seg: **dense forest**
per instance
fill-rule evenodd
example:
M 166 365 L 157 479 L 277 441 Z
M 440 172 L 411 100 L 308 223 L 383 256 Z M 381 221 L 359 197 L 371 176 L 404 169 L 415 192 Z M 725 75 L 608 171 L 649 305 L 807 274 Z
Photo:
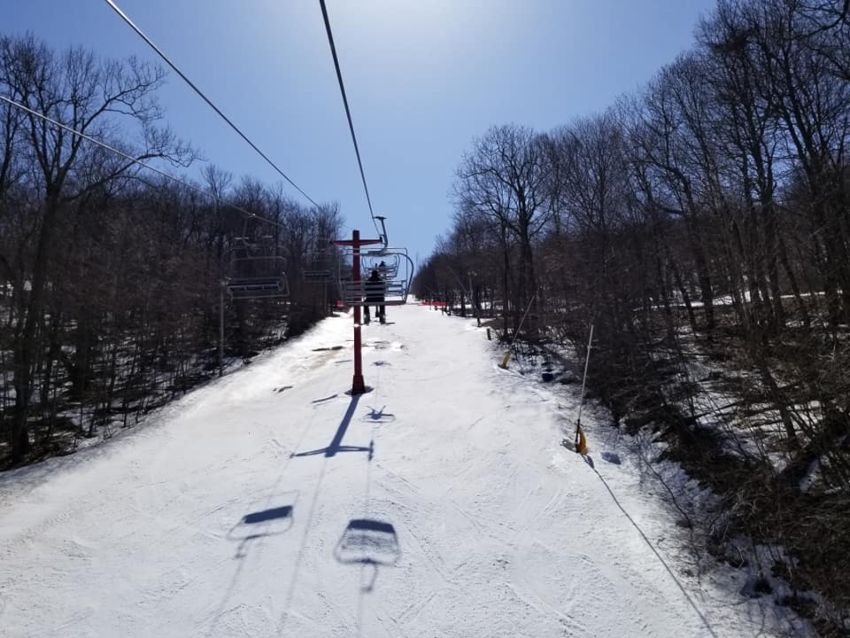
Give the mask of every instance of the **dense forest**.
M 723 0 L 697 26 L 694 45 L 635 94 L 624 96 L 606 110 L 543 133 L 515 123 L 492 127 L 473 142 L 459 163 L 453 188 L 454 224 L 419 270 L 413 288 L 418 297 L 444 301 L 452 313 L 482 317 L 527 365 L 564 368 L 563 384 L 576 381 L 569 369 L 586 356 L 589 327 L 594 333 L 588 383 L 591 398 L 606 406 L 620 431 L 647 437 L 719 498 L 716 510 L 695 512 L 671 489 L 670 494 L 701 553 L 786 580 L 794 592 L 778 600 L 812 619 L 823 635 L 845 635 L 850 628 L 850 148 L 850 0 Z M 306 206 L 288 197 L 282 188 L 206 164 L 195 180 L 182 175 L 201 160 L 201 152 L 169 130 L 156 94 L 167 77 L 161 68 L 135 59 L 104 60 L 82 47 L 57 52 L 30 35 L 0 37 L 0 183 L 0 470 L 67 452 L 135 424 L 142 415 L 326 317 L 337 292 L 329 278 L 340 258 L 327 242 L 341 233 L 342 217 L 337 205 Z M 234 265 L 253 256 L 285 264 L 286 294 L 260 299 L 231 294 Z
M 0 100 L 0 459 L 0 468 L 71 451 L 83 440 L 108 436 L 226 367 L 303 330 L 328 313 L 328 283 L 302 276 L 336 258 L 326 243 L 340 231 L 341 217 L 335 205 L 308 208 L 286 197 L 282 189 L 205 164 L 199 183 L 169 177 L 199 159 L 199 153 L 166 128 L 156 93 L 166 77 L 161 68 L 134 60 L 105 60 L 82 48 L 56 52 L 31 36 L 0 37 L 0 94 L 31 111 Z M 288 295 L 264 299 L 231 297 L 226 286 L 233 264 L 254 257 L 284 262 Z M 159 174 L 133 160 L 157 163 Z
M 844 635 L 850 603 L 850 162 L 850 2 L 835 0 L 725 0 L 697 26 L 694 47 L 663 69 L 637 94 L 624 96 L 606 111 L 543 133 L 512 124 L 492 128 L 473 143 L 459 164 L 454 189 L 455 223 L 417 275 L 416 294 L 445 301 L 456 312 L 484 315 L 506 340 L 513 338 L 526 311 L 528 315 L 516 346 L 549 365 L 570 348 L 583 356 L 591 323 L 595 331 L 588 383 L 593 396 L 610 409 L 615 426 L 631 433 L 650 432 L 666 445 L 665 457 L 675 459 L 722 498 L 721 510 L 702 514 L 699 526 L 706 549 L 734 564 L 760 559 L 758 570 L 786 577 L 797 592 L 815 591 L 830 601 L 799 593 L 783 601 L 816 618 L 822 632 Z M 742 540 L 777 549 L 769 559 L 749 551 Z

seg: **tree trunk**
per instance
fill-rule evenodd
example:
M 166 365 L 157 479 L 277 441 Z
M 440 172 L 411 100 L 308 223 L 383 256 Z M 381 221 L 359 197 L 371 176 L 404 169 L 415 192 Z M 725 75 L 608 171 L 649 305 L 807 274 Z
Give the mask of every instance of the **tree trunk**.
M 59 194 L 48 189 L 44 205 L 44 213 L 35 254 L 29 299 L 23 319 L 23 327 L 14 349 L 14 383 L 16 394 L 13 422 L 12 423 L 10 456 L 13 463 L 17 463 L 23 460 L 30 449 L 28 422 L 31 407 L 32 375 L 37 359 L 36 329 L 42 319 L 44 303 L 44 294 L 54 225 L 59 208 Z

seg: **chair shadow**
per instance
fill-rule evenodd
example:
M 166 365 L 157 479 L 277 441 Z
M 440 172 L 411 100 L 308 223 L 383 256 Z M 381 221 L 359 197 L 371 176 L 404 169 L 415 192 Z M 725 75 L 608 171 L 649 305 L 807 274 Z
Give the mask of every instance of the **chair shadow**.
M 293 508 L 290 504 L 282 507 L 273 508 L 245 515 L 242 520 L 242 524 L 251 525 L 260 523 L 280 518 L 287 518 L 291 519 Z
M 271 508 L 247 514 L 228 531 L 226 539 L 239 543 L 234 558 L 245 558 L 247 554 L 247 547 L 253 541 L 263 538 L 285 534 L 294 524 L 294 505 L 283 505 L 283 506 Z M 253 531 L 249 527 L 261 525 L 258 531 Z M 249 533 L 243 534 L 238 533 L 243 529 Z
M 247 563 L 244 559 L 248 556 L 248 548 L 252 542 L 268 537 L 282 535 L 289 531 L 294 523 L 294 504 L 297 499 L 298 492 L 294 492 L 291 504 L 261 510 L 244 515 L 226 534 L 227 541 L 238 542 L 234 558 L 239 560 L 236 568 L 222 599 L 213 615 L 212 620 L 206 634 L 208 638 L 222 634 L 218 630 L 222 615 L 235 591 Z M 253 526 L 260 526 L 255 531 Z
M 337 561 L 343 564 L 357 564 L 373 567 L 373 573 L 369 582 L 365 585 L 361 585 L 361 592 L 372 592 L 380 566 L 394 566 L 398 561 L 401 555 L 401 550 L 394 526 L 389 523 L 372 519 L 351 519 L 343 533 L 334 550 L 334 556 Z

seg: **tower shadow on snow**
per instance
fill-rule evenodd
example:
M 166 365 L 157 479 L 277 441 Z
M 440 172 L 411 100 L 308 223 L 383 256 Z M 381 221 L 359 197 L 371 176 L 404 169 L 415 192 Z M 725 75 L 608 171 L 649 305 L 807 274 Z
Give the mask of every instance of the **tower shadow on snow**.
M 368 447 L 360 446 L 342 445 L 343 439 L 355 412 L 361 395 L 355 395 L 351 397 L 349 405 L 337 430 L 332 441 L 327 447 L 323 448 L 291 454 L 291 457 L 302 457 L 323 455 L 327 458 L 332 457 L 341 452 L 368 452 L 370 462 L 374 455 L 374 441 L 371 439 Z

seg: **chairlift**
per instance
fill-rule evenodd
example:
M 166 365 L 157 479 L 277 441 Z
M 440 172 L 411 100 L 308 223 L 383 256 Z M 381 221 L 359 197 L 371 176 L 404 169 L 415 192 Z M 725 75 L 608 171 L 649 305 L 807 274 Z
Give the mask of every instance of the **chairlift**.
M 306 282 L 313 283 L 328 283 L 333 277 L 332 269 L 333 259 L 333 254 L 329 251 L 324 250 L 313 253 L 306 253 L 304 261 L 303 278 Z
M 339 286 L 343 301 L 350 306 L 360 306 L 367 305 L 367 291 L 370 297 L 374 296 L 374 285 L 367 281 L 373 271 L 378 271 L 381 281 L 381 290 L 383 298 L 379 305 L 401 305 L 406 303 L 410 285 L 413 278 L 414 265 L 405 248 L 383 248 L 373 251 L 360 251 L 361 267 L 361 278 L 359 282 L 353 282 L 349 266 L 354 253 L 350 248 L 344 253 L 344 257 L 340 263 L 340 275 Z M 376 302 L 368 301 L 369 306 Z M 380 267 L 383 260 L 385 267 Z
M 392 280 L 397 278 L 402 259 L 400 253 L 389 254 L 386 248 L 361 252 L 361 271 L 369 273 L 373 270 L 377 270 L 383 280 Z
M 232 298 L 237 299 L 258 299 L 281 298 L 289 296 L 289 287 L 285 269 L 285 260 L 282 256 L 269 254 L 252 254 L 254 248 L 245 240 L 241 238 L 232 252 L 230 263 L 230 275 L 226 282 L 226 286 Z

